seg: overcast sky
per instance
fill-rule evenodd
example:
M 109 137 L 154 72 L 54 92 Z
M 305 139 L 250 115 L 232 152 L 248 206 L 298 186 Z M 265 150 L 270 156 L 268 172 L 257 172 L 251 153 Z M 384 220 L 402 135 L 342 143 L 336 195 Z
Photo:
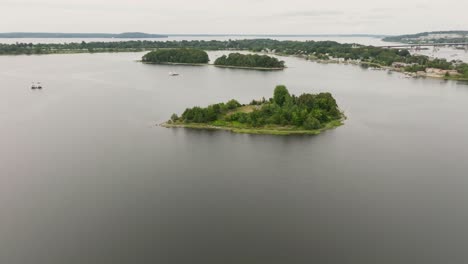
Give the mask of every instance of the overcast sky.
M 0 0 L 0 32 L 106 32 L 115 33 L 133 31 L 152 33 L 183 33 L 278 34 L 321 34 L 325 33 L 340 34 L 362 33 L 381 34 L 391 34 L 414 33 L 424 31 L 462 29 L 468 30 L 468 0 L 340 0 L 228 0 L 113 0 Z

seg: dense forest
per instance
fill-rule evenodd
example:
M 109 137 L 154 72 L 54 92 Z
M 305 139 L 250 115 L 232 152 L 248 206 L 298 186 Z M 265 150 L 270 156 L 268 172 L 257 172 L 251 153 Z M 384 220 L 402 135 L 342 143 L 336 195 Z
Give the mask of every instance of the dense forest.
M 193 48 L 205 50 L 241 50 L 257 52 L 263 51 L 280 55 L 293 55 L 300 56 L 312 59 L 321 59 L 326 60 L 332 58 L 340 58 L 348 61 L 353 60 L 362 63 L 368 63 L 385 66 L 391 66 L 394 62 L 398 62 L 410 64 L 420 69 L 424 69 L 429 67 L 457 69 L 462 74 L 467 75 L 466 65 L 459 62 L 447 61 L 445 59 L 433 60 L 427 56 L 417 55 L 411 55 L 408 50 L 402 49 L 402 50 L 352 44 L 342 44 L 332 41 L 283 41 L 268 39 L 248 39 L 250 40 L 206 41 L 201 40 L 187 41 L 134 41 L 112 42 L 88 42 L 61 44 L 34 44 L 28 43 L 4 44 L 0 44 L 0 55 L 69 53 L 92 52 L 144 51 L 167 48 Z
M 275 88 L 273 97 L 268 100 L 264 99 L 258 101 L 254 100 L 248 105 L 242 105 L 234 99 L 226 103 L 222 103 L 211 105 L 205 108 L 197 107 L 186 109 L 180 117 L 174 114 L 169 122 L 173 124 L 180 124 L 201 123 L 227 127 L 265 128 L 266 127 L 288 127 L 291 129 L 316 130 L 324 128 L 331 122 L 338 122 L 343 118 L 343 114 L 339 110 L 336 102 L 330 93 L 310 94 L 303 94 L 299 96 L 291 95 L 285 86 L 280 85 Z
M 228 55 L 229 56 L 224 55 L 218 58 L 214 63 L 215 65 L 220 66 L 248 67 L 251 68 L 285 68 L 284 61 L 281 61 L 276 58 L 265 55 L 249 54 L 232 53 Z
M 186 63 L 201 64 L 205 64 L 209 62 L 208 54 L 204 51 L 199 49 L 193 49 L 181 48 L 179 49 L 161 49 L 154 51 L 148 53 L 142 57 L 142 61 L 148 63 Z

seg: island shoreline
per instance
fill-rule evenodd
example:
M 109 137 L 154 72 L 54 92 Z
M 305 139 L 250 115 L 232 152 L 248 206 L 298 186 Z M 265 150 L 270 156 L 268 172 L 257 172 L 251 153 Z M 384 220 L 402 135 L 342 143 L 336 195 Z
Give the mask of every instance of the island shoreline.
M 288 136 L 299 135 L 317 135 L 328 130 L 334 129 L 344 125 L 345 120 L 347 120 L 346 115 L 342 112 L 342 118 L 338 120 L 334 120 L 326 124 L 323 128 L 311 130 L 301 129 L 296 128 L 292 127 L 274 127 L 246 127 L 242 128 L 225 126 L 217 126 L 209 124 L 203 123 L 174 123 L 164 122 L 156 125 L 165 128 L 179 128 L 199 130 L 226 131 L 238 134 L 270 135 Z

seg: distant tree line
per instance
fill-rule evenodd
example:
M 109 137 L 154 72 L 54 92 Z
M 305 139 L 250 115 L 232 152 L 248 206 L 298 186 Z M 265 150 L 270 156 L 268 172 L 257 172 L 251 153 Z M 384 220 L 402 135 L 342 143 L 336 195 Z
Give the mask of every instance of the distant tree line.
M 303 94 L 299 96 L 291 95 L 285 86 L 280 85 L 275 88 L 273 97 L 268 100 L 254 101 L 250 105 L 254 107 L 254 110 L 250 112 L 236 111 L 241 106 L 239 102 L 232 100 L 226 103 L 214 104 L 205 108 L 197 107 L 186 109 L 181 117 L 174 114 L 171 118 L 171 122 L 196 123 L 205 123 L 216 122 L 219 124 L 242 124 L 251 127 L 261 127 L 273 125 L 278 126 L 291 126 L 308 130 L 313 130 L 323 128 L 328 123 L 334 120 L 341 120 L 342 114 L 339 110 L 336 102 L 330 93 L 310 94 Z
M 281 61 L 276 58 L 265 55 L 249 54 L 232 53 L 228 55 L 229 56 L 224 55 L 218 58 L 214 63 L 215 65 L 222 66 L 250 67 L 267 68 L 284 68 L 285 66 L 284 61 Z
M 143 62 L 156 63 L 189 63 L 204 64 L 209 62 L 209 56 L 205 51 L 198 49 L 181 48 L 179 49 L 159 49 L 155 51 L 152 51 L 143 56 L 142 59 Z
M 421 33 L 404 35 L 394 36 L 390 36 L 383 38 L 383 41 L 390 42 L 413 43 L 428 43 L 429 41 L 433 43 L 462 43 L 467 42 L 468 31 L 436 31 L 432 32 L 425 32 Z M 437 39 L 436 35 L 459 35 L 459 37 L 451 37 L 447 38 L 442 36 Z M 435 37 L 428 39 L 419 39 L 422 37 L 427 37 L 432 34 Z
M 14 32 L 10 33 L 0 33 L 0 38 L 166 38 L 169 36 L 157 34 L 150 34 L 139 32 L 127 32 L 118 34 L 106 33 L 41 33 L 19 32 Z

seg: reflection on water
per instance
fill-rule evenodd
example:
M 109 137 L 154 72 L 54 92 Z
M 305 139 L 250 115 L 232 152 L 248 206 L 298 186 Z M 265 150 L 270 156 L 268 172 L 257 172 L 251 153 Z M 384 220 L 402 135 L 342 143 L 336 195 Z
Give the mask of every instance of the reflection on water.
M 468 219 L 466 181 L 468 145 L 465 138 L 468 133 L 468 85 L 461 83 L 429 79 L 405 79 L 400 75 L 342 65 L 324 65 L 293 58 L 283 58 L 290 68 L 280 72 L 241 71 L 211 67 L 195 67 L 144 65 L 135 62 L 140 53 L 34 56 L 9 56 L 0 58 L 0 208 L 0 263 L 221 263 L 426 263 L 465 262 L 468 237 L 465 226 Z M 345 125 L 317 136 L 300 136 L 286 137 L 236 134 L 228 132 L 161 128 L 155 125 L 190 106 L 210 104 L 235 98 L 243 102 L 271 95 L 274 85 L 286 84 L 292 93 L 330 91 L 348 117 Z M 43 82 L 44 89 L 39 92 L 28 89 L 31 80 Z M 176 79 L 166 74 L 175 70 L 182 75 Z M 210 52 L 211 59 L 223 52 Z

